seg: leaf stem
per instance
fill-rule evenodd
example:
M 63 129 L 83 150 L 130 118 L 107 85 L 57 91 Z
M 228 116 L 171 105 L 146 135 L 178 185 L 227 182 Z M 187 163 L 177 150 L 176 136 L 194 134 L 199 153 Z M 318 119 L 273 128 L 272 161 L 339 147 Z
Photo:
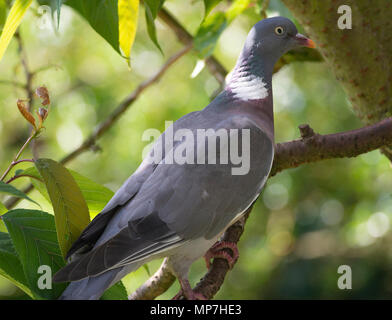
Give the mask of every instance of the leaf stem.
M 27 177 L 38 180 L 38 181 L 43 182 L 42 180 L 34 176 L 26 174 L 19 174 L 21 175 L 16 175 L 8 180 L 7 182 L 6 180 L 6 184 L 8 184 L 17 179 L 23 177 Z
M 23 152 L 30 143 L 36 136 L 37 135 L 37 131 L 33 131 L 30 136 L 18 152 L 8 167 L 3 174 L 0 179 L 0 181 L 3 181 L 13 167 L 17 164 L 21 162 L 26 162 L 26 161 L 30 162 L 34 162 L 33 160 L 29 159 L 18 160 Z

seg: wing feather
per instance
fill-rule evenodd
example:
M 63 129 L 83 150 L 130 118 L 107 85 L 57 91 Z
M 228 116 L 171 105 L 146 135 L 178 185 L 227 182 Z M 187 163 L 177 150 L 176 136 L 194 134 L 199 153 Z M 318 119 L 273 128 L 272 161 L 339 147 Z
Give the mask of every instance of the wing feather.
M 250 119 L 244 116 L 234 116 L 217 123 L 213 117 L 204 121 L 205 128 L 250 129 L 252 145 L 250 159 L 250 171 L 245 175 L 232 175 L 232 165 L 212 164 L 169 164 L 161 163 L 150 170 L 149 174 L 142 179 L 137 175 L 127 181 L 128 187 L 122 187 L 117 199 L 110 202 L 102 214 L 102 218 L 97 217 L 82 235 L 80 241 L 74 246 L 77 248 L 99 235 L 92 250 L 86 253 L 78 260 L 69 264 L 55 275 L 54 281 L 73 281 L 100 274 L 108 270 L 121 267 L 133 262 L 151 258 L 185 242 L 202 237 L 210 239 L 222 233 L 234 219 L 250 205 L 258 195 L 269 173 L 273 159 L 273 143 L 267 134 Z M 135 187 L 131 186 L 134 181 L 138 182 Z M 99 222 L 99 226 L 93 226 Z

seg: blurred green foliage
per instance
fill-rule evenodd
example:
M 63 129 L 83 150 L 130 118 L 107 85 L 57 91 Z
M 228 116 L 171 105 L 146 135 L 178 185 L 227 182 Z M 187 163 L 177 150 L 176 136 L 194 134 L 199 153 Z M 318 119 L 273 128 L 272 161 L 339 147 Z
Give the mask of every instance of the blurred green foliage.
M 389 162 L 378 150 L 352 159 L 330 160 L 285 171 L 270 179 L 267 186 L 252 212 L 239 245 L 240 259 L 228 276 L 217 297 L 223 299 L 321 298 L 390 298 L 392 293 L 392 279 L 390 269 L 392 258 L 391 241 L 392 195 L 392 174 Z M 51 96 L 52 110 L 45 124 L 46 129 L 38 140 L 40 157 L 58 159 L 75 149 L 100 121 L 104 119 L 116 105 L 140 83 L 157 71 L 166 58 L 181 48 L 173 33 L 158 20 L 156 24 L 157 35 L 164 57 L 148 38 L 144 19 L 140 18 L 136 41 L 132 50 L 132 68 L 130 72 L 125 61 L 70 8 L 63 5 L 58 35 L 49 23 L 39 22 L 31 9 L 21 26 L 20 32 L 25 44 L 29 64 L 32 70 L 49 65 L 54 66 L 37 74 L 34 84 L 48 87 Z M 78 157 L 67 167 L 115 191 L 140 164 L 142 151 L 149 142 L 141 139 L 142 133 L 149 128 L 164 130 L 165 120 L 175 120 L 187 113 L 205 107 L 219 85 L 205 68 L 196 78 L 189 77 L 199 57 L 191 52 L 172 66 L 162 80 L 147 90 L 113 128 L 98 141 L 99 147 Z M 298 124 L 308 123 L 319 133 L 330 133 L 357 128 L 362 125 L 353 113 L 342 89 L 325 63 L 300 63 L 285 66 L 273 79 L 274 94 L 276 143 L 298 138 Z M 17 110 L 16 98 L 26 98 L 23 89 L 0 83 L 0 163 L 2 172 L 29 135 L 28 126 Z M 261 17 L 254 10 L 248 9 L 222 33 L 213 52 L 229 71 L 234 65 L 248 31 Z M 165 5 L 187 28 L 195 35 L 204 16 L 203 1 L 168 0 Z M 20 64 L 16 43 L 13 39 L 0 65 L 0 80 L 24 81 L 24 74 Z M 339 290 L 337 286 L 338 275 L 337 270 L 340 265 L 350 265 L 353 273 L 353 290 Z M 148 278 L 146 270 L 142 268 L 124 278 L 123 282 L 130 293 Z M 29 298 L 0 276 L 0 298 L 16 299 Z M 200 260 L 192 266 L 190 274 L 193 285 L 205 274 L 204 261 Z M 43 210 L 52 213 L 52 207 L 36 189 L 29 196 L 40 203 Z M 271 1 L 269 15 L 279 14 L 290 17 L 289 12 L 277 1 Z M 161 298 L 170 298 L 177 293 L 179 286 L 177 282 Z M 35 205 L 23 200 L 17 207 L 36 209 Z M 152 273 L 159 267 L 160 261 L 148 264 Z M 28 180 L 18 179 L 14 185 L 21 188 Z M 32 166 L 24 163 L 20 168 Z

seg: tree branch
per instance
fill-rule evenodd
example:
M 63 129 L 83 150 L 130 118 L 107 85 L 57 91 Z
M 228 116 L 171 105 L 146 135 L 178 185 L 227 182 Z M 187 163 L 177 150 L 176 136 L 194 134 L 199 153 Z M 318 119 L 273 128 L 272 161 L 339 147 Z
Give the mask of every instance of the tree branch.
M 270 176 L 272 176 L 285 169 L 293 168 L 306 163 L 315 162 L 326 159 L 355 157 L 361 154 L 392 144 L 392 118 L 387 118 L 375 124 L 358 129 L 345 132 L 326 135 L 321 135 L 316 133 L 307 125 L 300 125 L 301 139 L 276 145 L 275 156 L 273 167 Z
M 176 277 L 170 273 L 169 269 L 168 271 L 167 259 L 165 259 L 160 267 L 157 272 L 133 293 L 127 298 L 130 300 L 151 300 L 162 294 L 173 284 L 176 279 Z
M 309 125 L 303 125 L 299 126 L 302 139 L 296 140 L 284 143 L 277 144 L 275 148 L 275 155 L 270 177 L 285 169 L 297 167 L 302 164 L 313 162 L 317 162 L 325 159 L 354 157 L 380 148 L 384 146 L 392 144 L 392 118 L 388 118 L 376 124 L 358 129 L 334 134 L 322 135 L 315 133 Z M 219 290 L 224 281 L 226 275 L 229 270 L 229 265 L 225 260 L 218 258 L 213 261 L 212 266 L 201 280 L 196 286 L 194 290 L 199 293 L 203 294 L 207 299 L 212 299 Z M 160 277 L 154 277 L 154 286 L 150 291 L 147 287 L 151 280 L 147 281 L 143 286 L 143 291 L 138 290 L 138 299 L 143 299 L 143 292 L 148 292 L 148 299 L 152 299 L 163 293 L 171 286 L 172 282 L 162 281 L 168 277 L 170 272 L 162 264 Z M 242 218 L 225 232 L 222 240 L 237 243 L 242 235 L 246 221 L 251 211 L 253 206 L 251 206 Z
M 158 14 L 158 17 L 175 33 L 177 37 L 180 42 L 186 45 L 193 45 L 193 36 L 179 23 L 177 19 L 173 16 L 165 9 L 161 9 Z M 222 86 L 225 81 L 225 79 L 227 72 L 220 62 L 213 56 L 211 56 L 206 59 L 206 64 L 208 68 L 211 73 Z
M 306 48 L 302 48 L 300 49 L 294 50 L 287 53 L 275 64 L 274 72 L 279 71 L 282 67 L 290 63 L 297 61 L 309 61 L 318 62 L 323 60 L 321 56 L 317 50 Z M 186 45 L 193 44 L 193 36 L 179 23 L 177 19 L 170 14 L 167 10 L 161 9 L 158 14 L 158 16 L 176 35 L 179 41 Z M 225 82 L 225 78 L 228 72 L 218 60 L 212 55 L 205 60 L 207 66 L 210 72 L 223 87 Z M 268 6 L 269 1 L 265 1 L 264 5 Z
M 120 104 L 109 116 L 105 121 L 98 125 L 94 131 L 82 144 L 82 145 L 59 161 L 64 164 L 72 160 L 95 145 L 97 139 L 109 129 L 137 98 L 143 90 L 147 88 L 152 84 L 160 79 L 161 77 L 170 66 L 172 64 L 192 49 L 193 45 L 193 38 L 181 24 L 165 9 L 161 9 L 158 14 L 159 18 L 168 25 L 171 30 L 175 33 L 179 41 L 185 44 L 186 47 L 168 60 L 166 64 L 159 70 L 157 74 L 143 83 Z M 227 72 L 223 66 L 212 56 L 206 59 L 206 65 L 219 83 L 223 86 Z M 299 52 L 298 55 L 300 61 L 310 60 L 311 61 L 319 61 L 319 55 L 307 52 Z M 279 70 L 284 65 L 295 60 L 296 60 L 297 54 L 291 54 L 291 58 L 284 60 L 278 62 L 275 72 Z M 20 200 L 20 198 L 13 197 L 6 201 L 5 205 L 8 209 L 14 207 Z M 21 191 L 28 193 L 34 188 L 32 184 L 30 184 Z M 37 69 L 33 74 L 34 74 L 42 70 L 41 69 Z
M 212 299 L 219 290 L 224 282 L 226 276 L 230 269 L 228 262 L 226 260 L 219 258 L 215 258 L 212 263 L 210 268 L 194 289 L 196 293 L 200 293 L 208 299 Z M 248 218 L 255 202 L 253 202 L 252 206 L 248 208 L 243 217 L 228 229 L 223 235 L 222 240 L 234 243 L 238 243 L 244 231 L 245 225 Z M 230 250 L 225 249 L 229 255 L 231 254 Z
M 146 89 L 160 80 L 165 73 L 174 63 L 191 50 L 192 46 L 188 45 L 169 58 L 165 64 L 151 77 L 142 83 L 128 96 L 120 103 L 104 121 L 97 125 L 93 132 L 90 135 L 80 146 L 60 160 L 60 163 L 65 164 L 72 160 L 95 145 L 97 140 L 115 124 L 120 117 L 130 108 L 133 103 L 141 94 Z M 13 197 L 5 202 L 5 206 L 9 209 L 15 206 L 20 200 L 20 198 Z M 31 191 L 34 187 L 31 183 L 21 191 L 27 193 Z
M 287 7 L 302 26 L 311 39 L 315 41 L 326 62 L 345 91 L 355 113 L 366 125 L 376 123 L 392 115 L 392 59 L 392 42 L 390 36 L 392 32 L 392 25 L 389 20 L 392 15 L 392 6 L 390 1 L 380 0 L 375 1 L 355 0 L 313 1 L 307 0 L 281 0 Z M 338 20 L 342 15 L 338 13 L 338 8 L 343 5 L 349 6 L 352 13 L 352 26 L 348 29 L 340 29 L 337 25 Z M 383 152 L 392 162 L 392 148 L 384 148 Z
M 160 80 L 161 78 L 169 68 L 172 65 L 183 56 L 190 51 L 192 47 L 190 44 L 185 47 L 168 59 L 166 63 L 150 78 L 143 82 L 127 97 L 122 101 L 119 105 L 104 121 L 97 125 L 93 132 L 79 147 L 59 161 L 64 164 L 70 161 L 85 151 L 94 146 L 96 142 L 106 131 L 110 129 L 123 113 L 128 110 L 135 100 L 139 97 L 142 92 L 153 84 Z

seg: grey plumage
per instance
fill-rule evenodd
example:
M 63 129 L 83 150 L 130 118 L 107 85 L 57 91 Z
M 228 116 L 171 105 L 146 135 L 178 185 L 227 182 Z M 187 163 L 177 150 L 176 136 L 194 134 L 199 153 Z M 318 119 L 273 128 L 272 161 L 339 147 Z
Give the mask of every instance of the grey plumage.
M 250 133 L 250 170 L 244 175 L 232 175 L 232 164 L 186 164 L 168 163 L 170 153 L 184 146 L 185 141 L 177 141 L 172 148 L 164 143 L 165 133 L 158 139 L 151 152 L 138 169 L 121 187 L 99 215 L 89 225 L 73 245 L 68 254 L 72 261 L 55 275 L 54 281 L 72 281 L 63 294 L 61 299 L 98 299 L 104 291 L 128 273 L 133 271 L 152 259 L 166 257 L 173 272 L 180 280 L 186 280 L 190 265 L 207 251 L 230 225 L 240 218 L 243 212 L 256 200 L 264 185 L 272 165 L 274 150 L 274 137 L 271 82 L 273 65 L 284 52 L 299 44 L 292 39 L 298 34 L 295 26 L 287 19 L 280 17 L 262 20 L 250 32 L 233 74 L 224 91 L 203 110 L 188 114 L 173 123 L 173 132 L 186 128 L 196 136 L 198 129 L 228 130 L 232 129 L 248 129 Z M 216 150 L 228 150 L 232 136 L 226 141 L 218 136 Z M 151 163 L 151 157 L 162 148 L 163 152 L 162 162 Z M 275 32 L 276 26 L 283 26 L 287 34 L 285 38 Z M 194 161 L 200 151 L 201 146 L 194 146 Z M 241 146 L 241 130 L 238 140 Z

